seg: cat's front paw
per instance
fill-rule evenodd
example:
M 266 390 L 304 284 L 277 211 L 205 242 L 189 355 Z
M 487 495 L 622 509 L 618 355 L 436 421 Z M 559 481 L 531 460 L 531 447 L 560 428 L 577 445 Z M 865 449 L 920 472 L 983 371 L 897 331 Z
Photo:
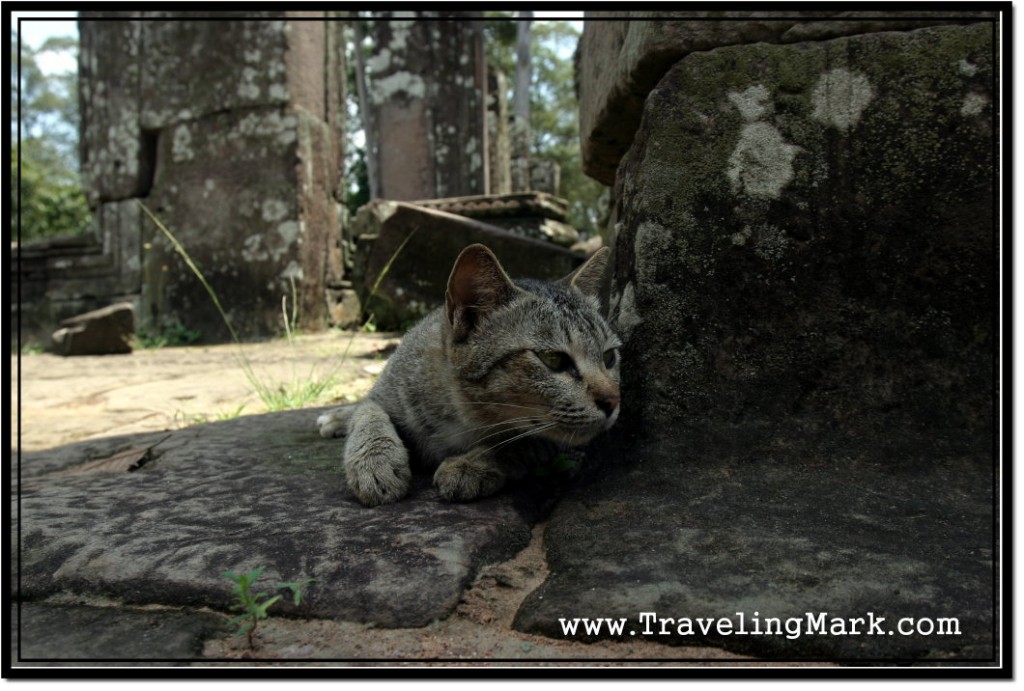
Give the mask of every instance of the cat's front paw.
M 411 472 L 405 447 L 380 444 L 376 449 L 361 449 L 345 459 L 345 473 L 348 486 L 363 505 L 372 506 L 397 502 L 405 496 L 411 484 Z
M 494 463 L 471 453 L 449 458 L 442 462 L 435 472 L 433 481 L 442 498 L 448 501 L 465 502 L 488 496 L 495 493 L 504 486 L 506 479 L 505 473 Z
M 349 422 L 353 412 L 352 405 L 331 410 L 319 416 L 316 422 L 321 436 L 325 438 L 330 438 L 341 437 L 347 435 L 348 431 Z

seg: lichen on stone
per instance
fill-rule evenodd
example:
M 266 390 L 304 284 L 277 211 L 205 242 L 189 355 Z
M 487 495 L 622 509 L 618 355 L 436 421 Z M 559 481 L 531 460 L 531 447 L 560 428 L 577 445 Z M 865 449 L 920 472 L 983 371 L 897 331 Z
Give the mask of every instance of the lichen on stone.
M 983 95 L 976 93 L 968 93 L 965 97 L 959 113 L 967 118 L 982 113 L 988 103 L 988 98 Z
M 181 162 L 190 160 L 194 157 L 194 153 L 191 147 L 191 133 L 188 125 L 182 124 L 177 127 L 174 132 L 172 142 L 172 160 L 175 162 Z
M 832 69 L 822 75 L 812 91 L 811 98 L 814 107 L 813 117 L 823 123 L 845 132 L 858 123 L 864 110 L 874 97 L 874 91 L 869 81 L 865 75 L 841 67 Z
M 772 105 L 770 101 L 770 94 L 766 87 L 759 84 L 748 88 L 741 92 L 733 91 L 728 94 L 729 99 L 736 107 L 745 121 L 752 122 L 760 119 L 770 112 Z
M 792 179 L 794 174 L 793 161 L 802 148 L 786 142 L 782 135 L 772 124 L 765 122 L 753 122 L 743 124 L 736 147 L 728 160 L 727 173 L 734 193 L 766 198 L 779 198 L 784 188 Z

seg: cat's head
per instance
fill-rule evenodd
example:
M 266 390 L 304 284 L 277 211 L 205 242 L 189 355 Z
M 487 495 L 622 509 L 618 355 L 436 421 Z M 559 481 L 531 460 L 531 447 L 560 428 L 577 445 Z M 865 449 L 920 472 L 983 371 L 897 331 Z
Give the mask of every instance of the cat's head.
M 445 336 L 449 360 L 456 370 L 459 404 L 482 432 L 499 441 L 513 433 L 537 434 L 562 445 L 582 445 L 613 425 L 619 415 L 619 354 L 621 343 L 599 312 L 598 291 L 607 267 L 609 250 L 602 248 L 571 274 L 554 283 L 532 280 L 511 281 L 490 249 L 478 244 L 465 248 L 455 263 L 447 285 Z

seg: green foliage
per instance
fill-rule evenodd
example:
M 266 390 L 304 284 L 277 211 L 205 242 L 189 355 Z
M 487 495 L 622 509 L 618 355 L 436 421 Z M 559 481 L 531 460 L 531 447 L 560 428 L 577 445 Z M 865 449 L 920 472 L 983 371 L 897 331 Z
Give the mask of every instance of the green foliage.
M 175 324 L 166 327 L 158 332 L 152 332 L 145 330 L 140 330 L 135 336 L 133 347 L 137 349 L 154 349 L 166 347 L 185 346 L 196 342 L 201 336 L 200 332 L 189 329 L 179 324 Z
M 236 636 L 247 634 L 250 649 L 254 647 L 253 635 L 260 621 L 267 618 L 269 608 L 283 598 L 281 594 L 268 598 L 268 593 L 264 592 L 252 593 L 252 587 L 262 574 L 266 567 L 259 567 L 249 572 L 239 574 L 227 570 L 221 575 L 233 582 L 233 593 L 235 601 L 230 610 L 242 613 L 230 621 L 228 626 L 237 626 Z M 276 583 L 274 589 L 288 589 L 292 594 L 295 605 L 301 604 L 302 591 L 304 587 L 313 582 L 313 578 L 300 581 Z
M 21 45 L 20 102 L 18 91 L 19 80 L 17 53 L 11 55 L 11 84 L 10 99 L 13 106 L 20 105 L 20 118 L 11 118 L 12 140 L 16 142 L 20 133 L 20 169 L 19 164 L 19 146 L 11 147 L 11 169 L 12 227 L 16 229 L 19 216 L 22 240 L 85 233 L 92 217 L 81 188 L 78 171 L 78 101 L 76 73 L 45 75 L 39 67 L 35 58 L 41 53 L 51 51 L 77 51 L 77 39 L 58 36 L 50 39 L 37 50 Z M 12 53 L 17 47 L 17 37 L 12 35 Z
M 575 79 L 572 55 L 580 34 L 570 21 L 533 21 L 531 28 L 531 79 L 530 104 L 531 157 L 556 161 L 560 167 L 560 195 L 570 202 L 570 224 L 591 234 L 596 233 L 603 213 L 599 201 L 605 187 L 583 174 L 581 163 L 577 99 L 574 87 Z M 513 12 L 488 12 L 484 25 L 485 49 L 488 62 L 509 75 L 509 103 L 514 89 L 516 23 Z
M 55 236 L 83 234 L 88 228 L 91 218 L 87 202 L 79 184 L 77 174 L 65 167 L 49 142 L 42 138 L 28 138 L 21 142 L 21 166 L 19 170 L 16 146 L 11 149 L 11 175 L 12 227 L 16 232 L 20 212 L 21 241 Z

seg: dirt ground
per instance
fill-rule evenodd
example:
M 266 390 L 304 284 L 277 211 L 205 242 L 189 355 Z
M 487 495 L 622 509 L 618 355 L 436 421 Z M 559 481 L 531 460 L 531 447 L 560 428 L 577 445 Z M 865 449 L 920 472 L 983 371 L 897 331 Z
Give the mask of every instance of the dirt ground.
M 12 355 L 12 446 L 17 443 L 18 418 L 20 413 L 22 449 L 30 452 L 96 437 L 176 429 L 193 424 L 268 411 L 256 391 L 259 385 L 271 390 L 299 391 L 309 383 L 330 382 L 321 396 L 308 402 L 309 407 L 356 399 L 367 393 L 384 363 L 384 353 L 398 341 L 391 335 L 325 333 L 251 344 L 180 347 L 137 350 L 128 355 L 62 357 L 50 354 L 21 355 L 20 398 L 17 384 L 18 358 Z M 255 385 L 246 374 L 247 369 L 257 379 Z
M 308 403 L 312 406 L 357 399 L 368 391 L 397 340 L 393 335 L 328 333 L 257 344 L 160 348 L 116 356 L 64 358 L 46 353 L 20 356 L 20 397 L 18 384 L 19 358 L 12 355 L 12 451 L 20 424 L 22 450 L 38 450 L 96 437 L 172 429 L 231 416 L 266 412 L 245 367 L 267 388 L 292 390 L 314 381 L 331 381 L 323 396 Z M 524 598 L 546 579 L 547 569 L 542 546 L 543 523 L 535 527 L 531 544 L 510 561 L 485 567 L 450 618 L 419 629 L 377 629 L 350 622 L 272 618 L 260 624 L 251 651 L 244 636 L 208 641 L 204 652 L 212 665 L 236 664 L 323 665 L 563 665 L 616 666 L 738 664 L 744 666 L 766 665 L 716 649 L 674 647 L 643 640 L 586 644 L 519 633 L 512 630 L 512 619 Z

